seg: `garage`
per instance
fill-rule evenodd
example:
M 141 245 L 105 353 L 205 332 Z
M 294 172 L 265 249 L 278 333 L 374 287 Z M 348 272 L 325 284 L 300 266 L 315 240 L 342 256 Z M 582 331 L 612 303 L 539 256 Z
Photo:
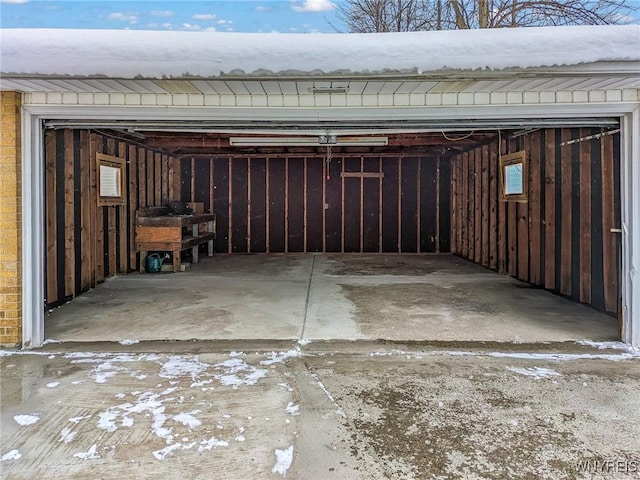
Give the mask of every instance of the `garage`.
M 551 38 L 544 29 L 474 32 L 435 32 L 384 37 L 302 36 L 295 47 L 280 36 L 217 36 L 215 46 L 189 34 L 174 34 L 175 49 L 163 38 L 161 51 L 146 50 L 155 32 L 128 32 L 104 45 L 100 31 L 82 47 L 90 61 L 80 66 L 69 53 L 75 35 L 52 32 L 35 40 L 21 31 L 3 31 L 3 90 L 22 92 L 23 177 L 35 180 L 23 183 L 23 345 L 36 347 L 47 337 L 68 340 L 189 339 L 261 338 L 310 340 L 343 339 L 527 341 L 614 340 L 637 344 L 634 283 L 638 198 L 631 186 L 638 175 L 638 89 L 636 48 L 637 27 L 566 27 Z M 190 269 L 184 273 L 138 274 L 147 252 L 137 245 L 137 211 L 174 202 L 216 215 L 212 257 L 206 246 L 191 248 Z M 101 204 L 101 159 L 118 163 L 121 203 Z M 126 330 L 108 329 L 110 304 Z M 501 56 L 486 54 L 501 40 L 509 40 Z M 130 328 L 145 315 L 147 333 Z M 566 52 L 568 42 L 589 47 L 580 52 Z M 187 42 L 194 53 L 181 59 Z M 549 64 L 549 51 L 563 52 Z M 28 46 L 29 56 L 16 55 Z

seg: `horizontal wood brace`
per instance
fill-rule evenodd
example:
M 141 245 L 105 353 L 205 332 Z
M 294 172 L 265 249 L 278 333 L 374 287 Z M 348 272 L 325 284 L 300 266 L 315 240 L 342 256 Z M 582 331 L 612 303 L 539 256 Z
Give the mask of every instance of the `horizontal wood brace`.
M 384 173 L 378 172 L 342 172 L 340 177 L 347 178 L 384 178 Z

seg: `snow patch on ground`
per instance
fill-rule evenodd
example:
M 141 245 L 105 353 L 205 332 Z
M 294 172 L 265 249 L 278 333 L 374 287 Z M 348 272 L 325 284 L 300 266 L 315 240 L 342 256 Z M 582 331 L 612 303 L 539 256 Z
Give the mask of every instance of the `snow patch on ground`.
M 0 461 L 15 460 L 16 460 L 22 457 L 22 455 L 19 451 L 18 449 L 13 449 L 6 453 L 1 457 L 0 456 Z
M 301 351 L 297 349 L 293 350 L 290 350 L 286 352 L 278 352 L 280 353 L 273 352 L 266 354 L 267 360 L 260 361 L 260 364 L 266 366 L 271 365 L 277 363 L 283 363 L 286 359 L 291 358 L 301 357 Z
M 10 350 L 0 349 L 0 357 L 3 357 L 17 355 L 32 355 L 49 356 L 52 354 L 49 352 L 36 352 L 28 350 Z
M 299 415 L 299 405 L 296 405 L 292 402 L 288 402 L 287 406 L 285 409 L 285 411 L 291 415 Z
M 91 415 L 85 415 L 87 416 L 83 416 L 73 417 L 69 418 L 69 421 L 75 424 L 78 424 L 80 421 L 91 418 Z
M 61 341 L 54 339 L 48 338 L 50 339 L 46 339 L 43 341 L 43 345 L 52 344 L 57 344 L 61 343 Z
M 523 368 L 515 367 L 507 367 L 507 370 L 536 379 L 536 380 L 546 378 L 557 376 L 561 376 L 561 374 L 551 369 L 538 367 L 528 367 Z
M 231 358 L 214 366 L 219 370 L 223 370 L 222 374 L 216 376 L 221 385 L 226 386 L 231 386 L 235 389 L 243 385 L 255 385 L 259 380 L 267 375 L 267 370 L 254 367 L 249 365 L 240 358 Z
M 15 414 L 14 419 L 19 425 L 23 426 L 27 426 L 32 425 L 39 421 L 39 415 L 34 413 L 35 414 L 28 414 L 16 415 Z
M 226 441 L 217 439 L 216 437 L 212 437 L 209 439 L 201 442 L 198 448 L 198 452 L 209 451 L 218 447 L 226 447 L 230 444 Z
M 77 433 L 78 432 L 72 431 L 70 427 L 64 427 L 61 431 L 60 435 L 61 435 L 59 442 L 69 443 L 73 440 Z
M 625 351 L 631 353 L 640 353 L 640 351 L 629 345 L 618 341 L 600 342 L 591 341 L 587 340 L 586 340 L 576 342 L 581 345 L 593 347 L 600 349 L 607 349 L 620 350 Z
M 290 466 L 292 462 L 293 458 L 293 453 L 294 447 L 290 446 L 284 450 L 276 449 L 275 452 L 276 458 L 276 462 L 272 469 L 272 473 L 277 473 L 286 476 L 286 473 Z
M 47 384 L 46 383 L 46 387 L 51 388 L 55 388 L 59 386 L 60 384 L 60 382 L 51 382 Z
M 90 459 L 96 459 L 100 458 L 100 456 L 97 452 L 97 444 L 93 444 L 89 449 L 89 450 L 85 452 L 81 452 L 74 454 L 74 456 L 83 460 Z
M 523 353 L 511 352 L 507 353 L 501 352 L 492 352 L 487 355 L 489 356 L 499 358 L 513 358 L 533 360 L 548 360 L 565 361 L 589 359 L 595 359 L 615 361 L 621 361 L 636 358 L 640 358 L 640 352 L 636 353 L 606 354 L 580 354 L 558 353 Z
M 188 413 L 183 412 L 173 416 L 173 420 L 179 423 L 192 429 L 199 426 L 203 423 L 192 415 L 200 413 L 200 410 L 195 410 L 195 411 Z
M 169 445 L 162 449 L 152 452 L 155 458 L 159 460 L 163 460 L 175 451 L 180 449 L 185 450 L 191 449 L 195 446 L 195 442 L 188 444 L 177 443 Z
M 131 345 L 139 343 L 139 340 L 135 339 L 125 339 L 119 342 L 122 345 Z
M 195 381 L 197 376 L 208 369 L 211 365 L 201 362 L 195 357 L 172 356 L 162 366 L 159 376 L 163 378 L 176 378 L 188 375 Z

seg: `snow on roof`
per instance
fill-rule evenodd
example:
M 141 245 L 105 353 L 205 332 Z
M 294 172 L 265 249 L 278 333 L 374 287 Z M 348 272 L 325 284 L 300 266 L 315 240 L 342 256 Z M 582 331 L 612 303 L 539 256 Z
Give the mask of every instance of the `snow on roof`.
M 0 29 L 0 71 L 6 75 L 62 76 L 128 78 L 172 78 L 189 77 L 212 78 L 228 75 L 247 76 L 272 76 L 367 75 L 397 73 L 422 73 L 446 71 L 501 70 L 591 64 L 598 62 L 638 62 L 640 58 L 640 26 L 581 26 L 369 34 L 255 34 L 233 33 L 39 29 Z

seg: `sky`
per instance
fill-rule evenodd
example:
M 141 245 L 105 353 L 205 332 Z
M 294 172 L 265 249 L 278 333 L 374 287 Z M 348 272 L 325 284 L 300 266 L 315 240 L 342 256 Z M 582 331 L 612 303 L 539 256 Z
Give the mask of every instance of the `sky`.
M 132 1 L 102 0 L 0 0 L 0 27 L 5 28 L 54 28 L 204 31 L 235 32 L 328 33 L 345 30 L 336 14 L 336 8 L 342 0 L 238 0 L 192 1 L 145 0 Z

